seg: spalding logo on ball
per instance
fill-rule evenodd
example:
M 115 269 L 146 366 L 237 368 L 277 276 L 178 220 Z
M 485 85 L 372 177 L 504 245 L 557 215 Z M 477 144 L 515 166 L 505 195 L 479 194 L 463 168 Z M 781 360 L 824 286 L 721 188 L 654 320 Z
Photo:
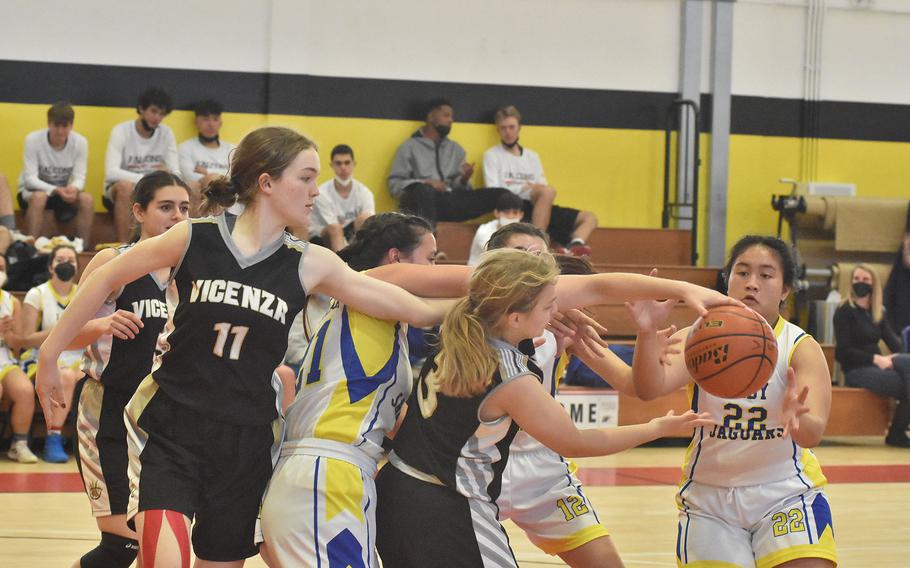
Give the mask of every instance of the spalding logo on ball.
M 690 374 L 699 386 L 709 393 L 722 398 L 742 398 L 757 392 L 767 383 L 775 368 L 778 356 L 777 341 L 771 328 L 762 316 L 747 307 L 723 306 L 711 310 L 693 324 L 686 342 L 685 361 Z

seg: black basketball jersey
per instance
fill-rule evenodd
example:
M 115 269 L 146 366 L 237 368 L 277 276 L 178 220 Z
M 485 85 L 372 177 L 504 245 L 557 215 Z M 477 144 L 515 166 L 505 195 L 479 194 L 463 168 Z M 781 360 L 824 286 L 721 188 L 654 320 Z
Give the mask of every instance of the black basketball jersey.
M 140 317 L 143 324 L 135 338 L 125 340 L 109 335 L 102 335 L 86 349 L 83 361 L 83 368 L 88 375 L 110 388 L 126 394 L 132 394 L 151 370 L 158 337 L 163 330 L 168 318 L 168 308 L 166 302 L 167 283 L 162 283 L 151 273 L 125 285 L 116 300 L 104 304 L 96 317 L 105 317 L 117 310 L 131 311 Z M 130 245 L 117 250 L 122 253 L 129 249 Z
M 434 386 L 436 367 L 434 357 L 425 364 L 408 401 L 408 412 L 394 440 L 391 462 L 407 472 L 422 474 L 467 497 L 496 501 L 501 489 L 501 479 L 508 457 L 509 447 L 519 427 L 507 415 L 491 422 L 482 422 L 478 414 L 481 404 L 497 387 L 521 376 L 533 374 L 542 381 L 542 372 L 531 359 L 533 348 L 530 342 L 522 342 L 522 351 L 509 344 L 493 339 L 489 343 L 499 359 L 499 366 L 486 390 L 482 393 L 469 398 L 450 397 L 437 391 Z
M 221 216 L 189 220 L 189 243 L 175 274 L 179 300 L 174 316 L 174 329 L 166 338 L 167 346 L 160 365 L 152 374 L 162 390 L 172 399 L 212 419 L 243 425 L 269 424 L 277 415 L 276 392 L 272 384 L 273 373 L 285 355 L 289 329 L 297 313 L 302 309 L 306 293 L 300 278 L 307 244 L 286 233 L 252 256 L 244 256 L 231 239 L 230 232 L 236 218 Z

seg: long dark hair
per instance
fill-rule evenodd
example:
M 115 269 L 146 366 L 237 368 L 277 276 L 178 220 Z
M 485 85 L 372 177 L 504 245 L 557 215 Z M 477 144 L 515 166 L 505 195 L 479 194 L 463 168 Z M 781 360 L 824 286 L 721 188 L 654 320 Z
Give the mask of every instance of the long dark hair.
M 145 175 L 136 183 L 131 194 L 131 203 L 139 205 L 143 211 L 147 210 L 148 206 L 154 199 L 156 192 L 163 187 L 174 186 L 178 186 L 184 188 L 189 196 L 190 190 L 187 184 L 179 177 L 167 171 L 161 171 L 159 170 Z M 141 235 L 141 227 L 134 219 L 133 221 L 130 242 L 134 242 L 138 241 Z
M 729 277 L 733 267 L 739 257 L 748 249 L 754 246 L 762 246 L 774 252 L 780 263 L 783 274 L 783 284 L 789 288 L 794 287 L 796 272 L 796 263 L 790 246 L 782 240 L 776 237 L 760 235 L 747 235 L 739 240 L 731 249 L 727 263 L 723 270 L 724 281 L 729 283 Z
M 424 235 L 433 231 L 429 222 L 418 216 L 394 212 L 376 214 L 366 220 L 347 247 L 337 253 L 353 270 L 360 271 L 376 267 L 391 248 L 395 248 L 407 255 L 418 247 Z

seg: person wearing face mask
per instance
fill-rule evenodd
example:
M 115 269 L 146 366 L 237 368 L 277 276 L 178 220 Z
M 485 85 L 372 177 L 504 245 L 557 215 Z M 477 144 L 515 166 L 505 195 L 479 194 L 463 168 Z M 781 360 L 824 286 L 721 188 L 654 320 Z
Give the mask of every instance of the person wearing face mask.
M 367 219 L 375 214 L 375 205 L 373 193 L 369 188 L 352 176 L 356 165 L 352 148 L 344 143 L 333 147 L 331 154 L 331 165 L 335 176 L 319 186 L 319 194 L 316 199 L 309 229 L 310 240 L 319 244 L 324 244 L 336 252 L 342 250 Z
M 35 377 L 38 348 L 46 338 L 75 294 L 76 288 L 74 281 L 77 270 L 77 257 L 75 249 L 67 245 L 57 245 L 49 255 L 50 279 L 46 282 L 29 290 L 24 298 L 23 317 L 23 327 L 25 334 L 22 340 L 22 346 L 29 349 L 23 352 L 20 358 L 23 367 L 30 378 Z M 65 405 L 54 409 L 52 416 L 45 416 L 47 432 L 43 456 L 44 460 L 51 463 L 62 463 L 67 461 L 68 457 L 63 447 L 61 430 L 70 408 L 75 384 L 81 374 L 79 369 L 83 352 L 82 348 L 62 352 L 58 360 L 64 392 Z
M 400 210 L 423 217 L 435 226 L 438 221 L 465 221 L 492 212 L 499 197 L 506 189 L 492 187 L 473 189 L 470 180 L 474 172 L 474 164 L 466 162 L 466 153 L 460 145 L 449 138 L 453 122 L 454 113 L 452 103 L 445 99 L 432 99 L 427 106 L 424 125 L 415 132 L 397 149 L 388 179 L 388 186 L 391 196 L 399 199 Z
M 471 246 L 468 265 L 475 266 L 480 262 L 480 258 L 485 250 L 490 237 L 502 227 L 522 220 L 523 213 L 522 206 L 522 199 L 515 193 L 503 193 L 497 201 L 496 207 L 493 212 L 494 219 L 479 226 L 476 232 Z
M 591 250 L 586 241 L 599 223 L 593 212 L 554 205 L 556 190 L 548 184 L 538 153 L 519 144 L 519 137 L 521 129 L 521 115 L 515 106 L 510 105 L 497 110 L 494 120 L 501 142 L 485 152 L 483 158 L 484 180 L 487 187 L 504 187 L 522 198 L 524 219 L 550 234 L 553 241 L 568 248 L 568 252 L 576 256 L 591 256 Z
M 139 117 L 119 124 L 112 129 L 105 156 L 105 183 L 102 201 L 107 209 L 113 213 L 117 240 L 124 243 L 129 240 L 132 217 L 132 206 L 131 197 L 135 184 L 146 174 L 158 170 L 168 171 L 175 175 L 181 174 L 176 141 L 173 131 L 161 122 L 173 110 L 173 101 L 170 95 L 161 89 L 153 87 L 148 89 L 139 96 L 136 109 Z
M 888 322 L 882 302 L 882 287 L 874 269 L 867 265 L 861 264 L 854 268 L 852 275 L 852 287 L 850 295 L 835 312 L 834 321 L 836 340 L 835 356 L 843 371 L 847 386 L 865 388 L 878 394 L 898 400 L 885 443 L 892 446 L 910 448 L 910 439 L 906 432 L 910 422 L 910 355 L 902 353 L 901 341 Z M 882 339 L 891 351 L 891 355 L 882 355 L 878 345 Z
M 220 130 L 222 126 L 222 105 L 214 100 L 202 100 L 194 106 L 197 136 L 184 141 L 178 148 L 178 154 L 181 176 L 185 180 L 191 191 L 191 201 L 190 214 L 196 217 L 201 201 L 201 188 L 206 186 L 217 176 L 228 175 L 230 154 L 234 147 L 233 143 L 220 139 Z

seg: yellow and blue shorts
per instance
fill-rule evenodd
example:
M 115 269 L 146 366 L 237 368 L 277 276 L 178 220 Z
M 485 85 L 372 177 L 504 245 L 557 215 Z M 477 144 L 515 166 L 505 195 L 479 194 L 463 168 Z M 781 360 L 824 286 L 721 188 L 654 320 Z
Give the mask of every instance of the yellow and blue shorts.
M 688 482 L 677 497 L 679 516 L 677 551 L 678 566 L 692 568 L 770 568 L 799 558 L 817 558 L 829 560 L 836 565 L 837 559 L 831 511 L 823 486 L 811 486 L 803 476 L 795 476 L 781 481 L 745 487 L 717 487 Z

